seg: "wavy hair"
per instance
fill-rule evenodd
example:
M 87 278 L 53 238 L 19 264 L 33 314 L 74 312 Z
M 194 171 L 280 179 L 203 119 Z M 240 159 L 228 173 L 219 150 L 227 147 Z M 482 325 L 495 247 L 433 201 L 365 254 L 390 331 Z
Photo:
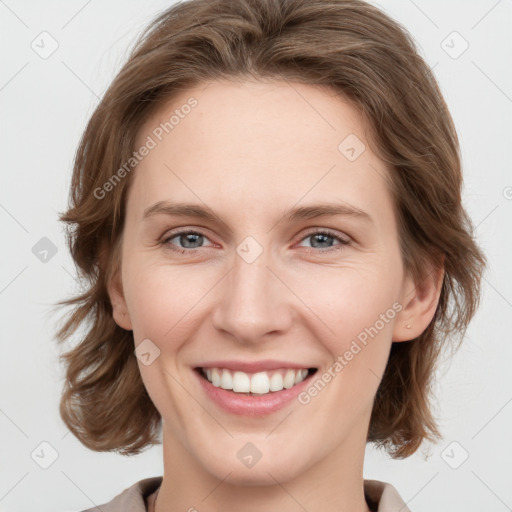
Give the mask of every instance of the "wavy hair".
M 159 14 L 141 34 L 126 61 L 90 117 L 75 155 L 68 210 L 59 216 L 66 226 L 67 241 L 84 291 L 57 304 L 73 306 L 56 334 L 60 343 L 80 333 L 78 343 L 60 357 L 67 370 L 59 410 L 66 427 L 87 447 L 96 451 L 116 451 L 124 455 L 136 454 L 159 441 L 160 416 L 143 385 L 134 351 L 133 334 L 116 325 L 106 285 L 118 267 L 125 214 L 125 200 L 131 174 L 112 187 L 107 200 L 98 200 L 98 191 L 133 154 L 136 134 L 149 115 L 179 91 L 214 80 L 278 79 L 329 87 L 360 110 L 370 132 L 370 147 L 393 171 L 389 182 L 399 225 L 399 240 L 404 267 L 417 282 L 428 277 L 425 269 L 439 266 L 438 255 L 444 256 L 444 274 L 438 307 L 428 328 L 415 340 L 392 344 L 387 366 L 374 401 L 367 439 L 398 459 L 414 454 L 424 439 L 435 441 L 441 437 L 431 409 L 432 377 L 443 346 L 459 346 L 480 301 L 480 281 L 487 260 L 473 238 L 472 224 L 461 202 L 462 178 L 460 150 L 455 127 L 432 71 L 420 55 L 408 31 L 377 8 L 360 0 L 192 0 L 178 3 Z

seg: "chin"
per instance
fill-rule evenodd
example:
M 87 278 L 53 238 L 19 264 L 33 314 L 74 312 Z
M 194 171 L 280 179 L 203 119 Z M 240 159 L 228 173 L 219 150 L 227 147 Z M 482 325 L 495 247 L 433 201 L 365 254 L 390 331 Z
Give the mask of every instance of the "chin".
M 261 450 L 261 458 L 251 465 L 242 463 L 244 453 L 250 453 L 250 449 L 237 456 L 241 451 L 238 446 L 246 444 L 237 442 L 237 449 L 234 451 L 230 450 L 211 452 L 206 459 L 203 455 L 197 459 L 206 471 L 216 478 L 232 485 L 245 486 L 267 486 L 274 485 L 278 482 L 283 483 L 296 478 L 307 470 L 307 461 L 303 460 L 296 454 L 289 452 L 276 454 L 276 450 L 271 447 Z
M 249 487 L 254 486 L 274 486 L 277 482 L 284 483 L 297 477 L 303 470 L 303 468 L 285 468 L 282 463 L 265 464 L 261 459 L 258 464 L 251 468 L 240 467 L 239 465 L 230 466 L 225 464 L 222 471 L 212 473 L 215 477 L 232 485 Z

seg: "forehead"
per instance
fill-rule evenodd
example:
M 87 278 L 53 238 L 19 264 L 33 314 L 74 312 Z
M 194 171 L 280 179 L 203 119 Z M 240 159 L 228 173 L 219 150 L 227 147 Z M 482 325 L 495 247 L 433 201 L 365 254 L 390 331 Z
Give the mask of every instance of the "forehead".
M 363 132 L 362 119 L 357 108 L 328 88 L 304 84 L 280 81 L 260 82 L 234 82 L 223 80 L 199 85 L 179 93 L 158 108 L 139 130 L 136 145 L 142 144 L 146 135 L 155 132 L 154 136 L 160 143 L 160 135 L 171 145 L 173 139 L 178 139 L 184 151 L 199 146 L 211 148 L 223 142 L 222 152 L 252 154 L 262 146 L 271 151 L 270 158 L 280 154 L 289 160 L 293 153 L 299 156 L 309 149 L 332 152 L 344 136 L 353 133 L 363 140 L 367 137 Z M 259 161 L 265 161 L 266 154 L 259 154 Z
M 136 167 L 130 192 L 140 213 L 151 203 L 173 199 L 202 202 L 214 208 L 222 207 L 228 215 L 251 207 L 253 212 L 268 210 L 270 204 L 290 207 L 299 202 L 344 201 L 366 210 L 391 209 L 391 201 L 387 186 L 388 172 L 383 163 L 370 150 L 361 115 L 357 108 L 327 88 L 283 81 L 263 82 L 240 82 L 217 81 L 182 91 L 155 111 L 138 131 L 136 149 L 151 139 L 154 146 Z

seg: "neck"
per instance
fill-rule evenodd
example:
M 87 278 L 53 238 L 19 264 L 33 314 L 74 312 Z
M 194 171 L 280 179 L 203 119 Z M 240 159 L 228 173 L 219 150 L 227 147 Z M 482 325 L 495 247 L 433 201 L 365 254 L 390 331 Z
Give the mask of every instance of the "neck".
M 325 512 L 370 512 L 364 497 L 363 463 L 365 438 L 357 440 L 347 439 L 326 457 L 291 479 L 281 477 L 277 469 L 269 467 L 265 469 L 266 479 L 264 484 L 242 483 L 233 478 L 234 473 L 230 468 L 222 478 L 217 478 L 207 471 L 164 426 L 163 435 L 164 457 L 164 474 L 154 512 L 165 512 L 169 510 L 184 510 L 192 512 L 234 512 L 243 508 L 244 512 L 258 512 L 262 510 L 280 510 L 280 512 L 302 512 L 306 510 L 321 510 Z

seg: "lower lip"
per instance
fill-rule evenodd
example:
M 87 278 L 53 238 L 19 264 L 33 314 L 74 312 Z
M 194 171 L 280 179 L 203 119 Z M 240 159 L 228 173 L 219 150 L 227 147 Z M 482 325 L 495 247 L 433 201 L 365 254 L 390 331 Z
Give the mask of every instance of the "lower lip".
M 248 416 L 262 416 L 270 414 L 283 408 L 295 399 L 299 393 L 309 386 L 312 375 L 308 375 L 305 379 L 291 388 L 265 394 L 261 395 L 246 395 L 240 394 L 215 386 L 205 378 L 202 377 L 197 370 L 193 370 L 199 380 L 201 386 L 211 400 L 224 410 L 232 414 Z

